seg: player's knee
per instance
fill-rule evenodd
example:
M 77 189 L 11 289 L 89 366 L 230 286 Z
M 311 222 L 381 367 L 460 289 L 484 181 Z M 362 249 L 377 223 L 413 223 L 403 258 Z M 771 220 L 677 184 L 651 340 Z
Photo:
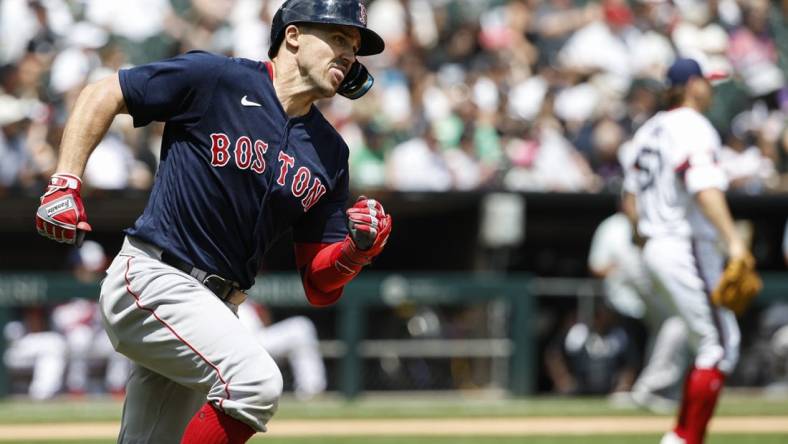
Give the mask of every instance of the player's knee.
M 270 374 L 258 384 L 258 391 L 260 400 L 266 405 L 270 404 L 277 405 L 283 391 L 283 378 L 280 370 L 276 367 L 274 367 Z
M 245 410 L 254 418 L 253 421 L 255 423 L 259 421 L 262 425 L 266 424 L 275 413 L 278 408 L 279 401 L 283 391 L 283 379 L 281 373 L 278 368 L 274 367 L 275 368 L 258 381 L 254 388 L 254 395 L 247 399 L 248 404 Z
M 208 401 L 220 405 L 222 410 L 249 425 L 257 431 L 266 431 L 265 426 L 277 410 L 283 387 L 283 382 L 281 373 L 275 365 L 270 365 L 264 360 L 253 359 L 243 362 L 243 376 L 234 377 L 228 384 L 226 380 L 217 380 L 209 392 Z
M 249 387 L 249 395 L 246 401 L 256 408 L 267 411 L 270 416 L 276 409 L 283 390 L 283 379 L 280 369 L 275 365 L 261 365 L 256 368 L 256 376 Z

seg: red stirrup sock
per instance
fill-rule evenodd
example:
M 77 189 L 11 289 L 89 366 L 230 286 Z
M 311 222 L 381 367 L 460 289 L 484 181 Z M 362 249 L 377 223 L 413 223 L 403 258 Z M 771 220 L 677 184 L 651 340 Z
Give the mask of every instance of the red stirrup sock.
M 245 443 L 255 434 L 255 430 L 246 424 L 219 411 L 210 403 L 206 403 L 193 417 L 186 428 L 180 444 L 241 444 Z
M 726 376 L 716 368 L 706 369 L 693 368 L 685 380 L 684 390 L 678 422 L 675 433 L 686 440 L 686 444 L 703 444 L 708 424 L 712 416 Z

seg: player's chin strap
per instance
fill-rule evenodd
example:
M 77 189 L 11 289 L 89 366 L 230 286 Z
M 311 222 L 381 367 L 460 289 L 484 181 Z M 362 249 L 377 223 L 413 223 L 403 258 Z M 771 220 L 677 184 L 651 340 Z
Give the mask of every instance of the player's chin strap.
M 373 86 L 374 79 L 365 66 L 357 61 L 355 60 L 337 91 L 341 95 L 353 100 L 360 98 Z

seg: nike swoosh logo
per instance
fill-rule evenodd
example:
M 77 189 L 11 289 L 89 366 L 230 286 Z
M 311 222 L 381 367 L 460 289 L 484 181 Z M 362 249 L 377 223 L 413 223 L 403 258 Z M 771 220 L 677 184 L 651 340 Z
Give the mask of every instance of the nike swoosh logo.
M 263 106 L 259 103 L 248 100 L 246 95 L 244 95 L 241 100 L 241 104 L 244 106 L 253 106 L 260 107 Z

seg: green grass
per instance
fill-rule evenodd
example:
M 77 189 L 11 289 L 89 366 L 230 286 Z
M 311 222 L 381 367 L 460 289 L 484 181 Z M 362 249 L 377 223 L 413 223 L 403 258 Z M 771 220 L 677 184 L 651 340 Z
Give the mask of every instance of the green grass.
M 574 398 L 540 397 L 512 400 L 493 400 L 450 398 L 438 399 L 426 398 L 404 399 L 399 397 L 393 400 L 384 398 L 364 399 L 355 402 L 335 401 L 316 401 L 304 403 L 283 402 L 275 418 L 437 418 L 460 417 L 527 417 L 550 416 L 640 416 L 650 414 L 640 410 L 624 410 L 611 407 L 605 398 Z M 721 415 L 737 416 L 788 415 L 788 398 L 780 399 L 771 399 L 742 394 L 723 395 L 716 414 Z
M 60 400 L 44 402 L 33 402 L 25 400 L 7 400 L 0 403 L 0 424 L 40 423 L 55 422 L 83 422 L 106 421 L 117 421 L 121 418 L 122 405 L 119 401 L 109 400 L 84 400 L 74 401 Z
M 584 416 L 650 416 L 645 411 L 612 409 L 604 398 L 570 398 L 540 397 L 511 400 L 415 395 L 411 397 L 398 396 L 365 398 L 352 402 L 336 399 L 324 399 L 307 402 L 298 402 L 288 398 L 284 399 L 274 420 L 281 419 L 323 419 L 438 418 Z M 482 437 L 368 436 L 277 437 L 261 435 L 251 442 L 262 444 L 522 444 L 653 444 L 659 441 L 659 434 L 650 432 L 636 435 Z M 122 406 L 119 401 L 104 399 L 92 399 L 76 401 L 60 400 L 40 403 L 17 399 L 0 401 L 0 424 L 15 424 L 72 423 L 101 421 L 114 422 L 119 420 Z M 729 392 L 722 397 L 717 416 L 788 416 L 788 397 L 775 399 L 738 392 Z M 718 434 L 708 438 L 706 444 L 788 444 L 788 434 Z M 0 444 L 114 444 L 113 439 L 85 440 L 29 440 L 5 441 L 0 436 Z
M 417 418 L 482 417 L 597 416 L 640 416 L 649 414 L 639 410 L 623 410 L 611 408 L 604 398 L 570 398 L 540 397 L 514 400 L 449 397 L 437 398 L 424 396 L 408 398 L 396 397 L 366 398 L 352 402 L 341 400 L 318 400 L 306 402 L 297 402 L 291 399 L 284 399 L 274 419 L 312 419 Z M 59 422 L 117 421 L 120 417 L 122 405 L 118 400 L 85 400 L 75 401 L 61 400 L 39 403 L 22 400 L 5 400 L 0 403 L 0 424 Z M 788 415 L 788 398 L 773 399 L 743 394 L 734 393 L 723 396 L 716 413 L 721 416 L 767 416 Z

